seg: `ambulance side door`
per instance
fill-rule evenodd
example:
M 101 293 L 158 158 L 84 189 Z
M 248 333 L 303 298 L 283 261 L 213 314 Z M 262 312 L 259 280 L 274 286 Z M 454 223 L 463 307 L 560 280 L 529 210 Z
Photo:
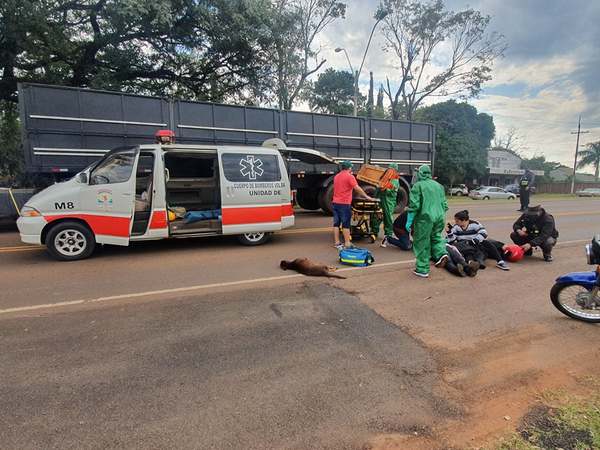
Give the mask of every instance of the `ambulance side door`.
M 218 155 L 222 212 L 222 224 L 223 234 L 237 234 L 253 232 L 264 232 L 280 230 L 282 226 L 282 194 L 283 176 L 280 166 L 280 157 L 276 151 L 265 150 L 257 148 L 218 148 Z
M 121 245 L 128 245 L 132 226 L 135 197 L 136 168 L 139 156 L 139 148 L 127 148 L 110 152 L 89 174 L 88 185 L 83 187 L 81 191 L 81 203 L 83 211 L 83 218 L 90 226 L 98 243 Z

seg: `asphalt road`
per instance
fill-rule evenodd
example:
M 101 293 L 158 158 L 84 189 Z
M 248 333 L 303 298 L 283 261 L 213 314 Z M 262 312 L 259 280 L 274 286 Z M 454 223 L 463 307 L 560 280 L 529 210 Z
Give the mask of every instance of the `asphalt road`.
M 203 286 L 269 278 L 285 275 L 279 268 L 279 260 L 304 256 L 329 264 L 335 264 L 337 253 L 332 247 L 331 233 L 328 227 L 331 219 L 316 213 L 298 212 L 296 228 L 277 234 L 269 244 L 258 247 L 241 247 L 234 238 L 188 239 L 138 243 L 129 247 L 107 246 L 88 260 L 69 263 L 56 262 L 40 248 L 20 248 L 17 233 L 0 233 L 0 253 L 3 290 L 0 294 L 0 310 L 43 304 L 89 300 L 99 298 Z M 586 239 L 600 231 L 597 225 L 600 219 L 600 199 L 584 199 L 571 201 L 554 201 L 545 205 L 554 215 L 563 241 Z M 499 240 L 507 240 L 513 222 L 518 216 L 515 202 L 466 201 L 450 205 L 449 218 L 460 209 L 469 208 L 472 217 L 481 219 L 491 236 Z M 393 248 L 383 249 L 365 243 L 373 252 L 378 264 L 412 260 L 412 255 Z
M 376 435 L 430 432 L 437 422 L 461 418 L 467 412 L 447 390 L 465 389 L 484 378 L 486 367 L 498 378 L 510 367 L 535 371 L 565 363 L 561 357 L 587 361 L 598 360 L 586 352 L 595 330 L 562 318 L 549 304 L 546 293 L 556 274 L 586 267 L 580 242 L 599 232 L 600 200 L 552 201 L 545 205 L 555 216 L 561 235 L 556 262 L 549 265 L 535 258 L 506 273 L 490 268 L 474 279 L 454 279 L 443 271 L 434 271 L 430 280 L 415 279 L 410 273 L 412 254 L 372 245 L 377 264 L 371 268 L 343 271 L 349 280 L 310 279 L 280 271 L 279 260 L 305 256 L 327 263 L 336 263 L 326 219 L 312 213 L 298 213 L 296 230 L 276 236 L 271 244 L 253 248 L 241 247 L 232 239 L 184 240 L 138 244 L 130 248 L 106 248 L 87 261 L 59 264 L 39 249 L 20 247 L 14 232 L 0 233 L 0 347 L 0 397 L 3 410 L 0 425 L 0 441 L 4 448 L 361 448 Z M 466 202 L 451 205 L 450 215 L 465 207 L 485 223 L 492 238 L 506 239 L 517 213 L 514 203 Z M 488 341 L 523 332 L 529 337 L 519 345 L 541 336 L 536 348 L 559 349 L 538 358 L 526 351 L 519 362 L 516 352 L 495 357 Z M 486 341 L 486 354 L 471 350 Z M 543 323 L 543 331 L 533 325 Z

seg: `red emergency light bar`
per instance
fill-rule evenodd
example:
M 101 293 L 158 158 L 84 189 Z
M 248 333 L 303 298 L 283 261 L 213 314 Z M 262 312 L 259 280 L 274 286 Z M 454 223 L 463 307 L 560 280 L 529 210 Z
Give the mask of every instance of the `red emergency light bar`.
M 155 134 L 155 138 L 157 143 L 166 144 L 170 144 L 175 142 L 175 135 L 173 131 L 171 130 L 158 130 Z

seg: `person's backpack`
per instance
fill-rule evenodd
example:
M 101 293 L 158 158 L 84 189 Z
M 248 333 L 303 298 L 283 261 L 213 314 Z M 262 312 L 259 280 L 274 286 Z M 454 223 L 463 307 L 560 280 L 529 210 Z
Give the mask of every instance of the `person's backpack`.
M 373 264 L 374 260 L 372 255 L 369 250 L 355 247 L 353 248 L 347 248 L 340 250 L 339 255 L 339 260 L 342 264 L 359 267 L 364 267 Z

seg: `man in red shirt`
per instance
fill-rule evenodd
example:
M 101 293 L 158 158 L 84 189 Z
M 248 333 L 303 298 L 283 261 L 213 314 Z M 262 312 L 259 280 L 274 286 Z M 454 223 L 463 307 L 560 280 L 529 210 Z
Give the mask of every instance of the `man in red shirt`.
M 374 200 L 366 194 L 364 190 L 359 186 L 356 179 L 352 173 L 352 163 L 349 161 L 341 161 L 341 171 L 334 177 L 333 186 L 333 199 L 332 203 L 333 209 L 333 227 L 335 247 L 339 250 L 345 247 L 351 247 L 350 226 L 352 211 L 351 205 L 354 191 L 356 191 L 360 196 L 370 200 Z M 344 243 L 340 242 L 340 225 L 342 228 Z

